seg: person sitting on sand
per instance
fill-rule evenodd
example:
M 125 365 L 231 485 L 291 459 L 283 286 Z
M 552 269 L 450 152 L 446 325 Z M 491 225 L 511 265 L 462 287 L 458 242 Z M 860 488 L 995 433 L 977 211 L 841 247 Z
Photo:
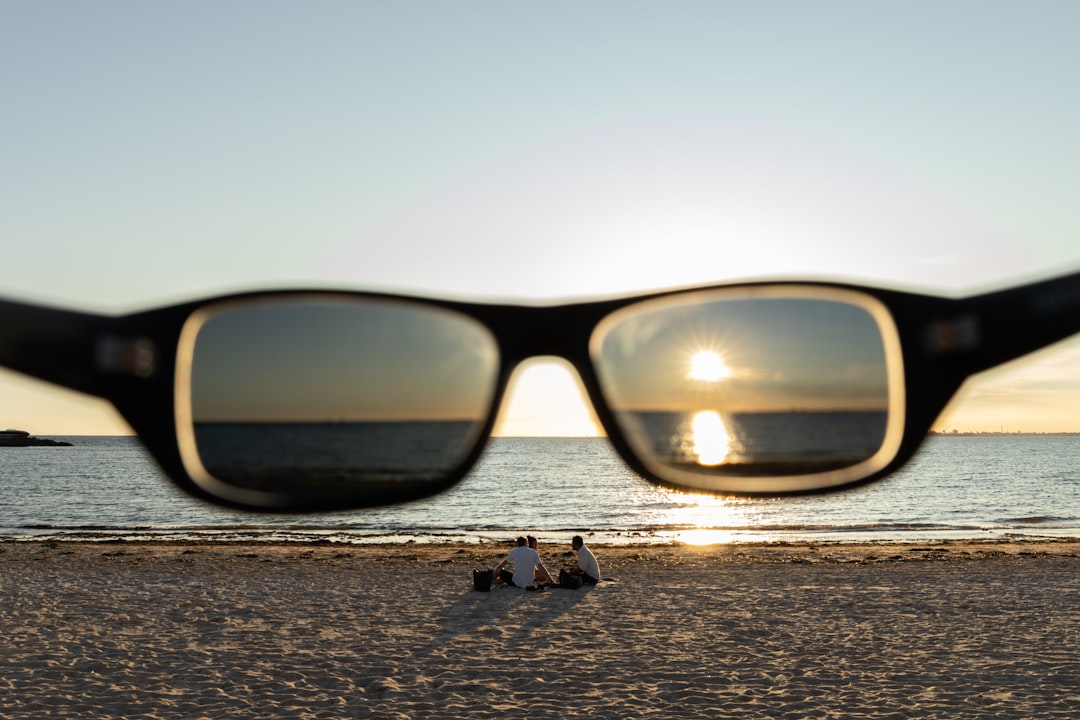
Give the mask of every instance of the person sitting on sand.
M 545 575 L 550 576 L 540 559 L 539 555 L 536 550 L 528 547 L 527 540 L 524 536 L 518 536 L 516 545 L 500 563 L 494 568 L 494 577 L 499 582 L 522 588 L 530 587 L 537 576 L 538 569 Z M 507 564 L 512 564 L 514 569 L 513 573 L 504 569 Z
M 555 583 L 553 579 L 541 562 L 537 568 L 535 578 L 537 582 Z M 538 542 L 538 538 L 534 535 L 531 534 L 527 536 L 527 543 L 528 547 L 536 551 L 539 557 Z
M 568 571 L 571 575 L 580 576 L 584 584 L 595 584 L 599 582 L 601 578 L 599 566 L 598 562 L 591 550 L 585 546 L 582 536 L 576 535 L 572 538 L 571 545 L 578 556 L 578 563 L 576 567 Z

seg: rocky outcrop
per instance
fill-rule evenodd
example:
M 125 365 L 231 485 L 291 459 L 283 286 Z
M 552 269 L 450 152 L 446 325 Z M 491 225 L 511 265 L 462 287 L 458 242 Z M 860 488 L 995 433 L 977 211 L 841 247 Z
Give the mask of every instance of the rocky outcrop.
M 71 443 L 44 438 L 39 438 L 32 436 L 26 431 L 7 429 L 9 430 L 0 430 L 0 447 L 18 447 L 41 446 L 71 446 Z

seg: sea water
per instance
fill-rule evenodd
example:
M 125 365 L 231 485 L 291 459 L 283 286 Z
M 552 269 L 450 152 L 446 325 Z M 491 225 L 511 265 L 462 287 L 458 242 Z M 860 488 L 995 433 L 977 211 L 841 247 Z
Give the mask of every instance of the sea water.
M 1080 436 L 1056 435 L 932 436 L 909 466 L 885 480 L 845 492 L 778 499 L 727 499 L 671 491 L 649 484 L 627 469 L 604 438 L 494 438 L 476 468 L 457 486 L 433 498 L 394 507 L 318 515 L 271 515 L 226 509 L 190 498 L 172 486 L 133 437 L 70 437 L 71 447 L 0 448 L 0 539 L 110 540 L 115 539 L 259 540 L 356 543 L 383 542 L 502 541 L 528 531 L 549 542 L 563 542 L 579 532 L 595 543 L 725 542 L 799 540 L 903 540 L 1080 537 Z

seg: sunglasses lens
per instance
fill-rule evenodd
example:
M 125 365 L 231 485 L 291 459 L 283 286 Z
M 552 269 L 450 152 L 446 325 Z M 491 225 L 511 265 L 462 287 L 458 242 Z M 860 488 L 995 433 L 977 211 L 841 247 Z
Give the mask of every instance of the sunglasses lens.
M 177 378 L 177 423 L 184 462 L 195 481 L 216 496 L 251 505 L 372 505 L 417 497 L 443 489 L 477 448 L 492 408 L 499 363 L 497 344 L 486 328 L 462 314 L 421 303 L 387 299 L 311 295 L 232 302 L 201 311 L 190 320 L 182 336 Z
M 722 493 L 784 493 L 827 488 L 861 480 L 885 466 L 898 450 L 904 417 L 903 382 L 897 333 L 888 311 L 870 296 L 836 289 L 783 285 L 709 290 L 659 298 L 628 306 L 607 317 L 593 334 L 591 351 L 602 391 L 624 440 L 650 475 L 677 486 Z

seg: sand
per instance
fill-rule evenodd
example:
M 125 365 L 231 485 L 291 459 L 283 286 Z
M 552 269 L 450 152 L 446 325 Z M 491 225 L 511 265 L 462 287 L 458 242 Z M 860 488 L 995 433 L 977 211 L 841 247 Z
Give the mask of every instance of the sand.
M 531 592 L 506 587 L 482 594 L 471 590 L 471 568 L 494 565 L 509 545 L 414 545 L 353 546 L 21 543 L 0 543 L 0 718 L 263 718 L 958 718 L 1077 718 L 1080 709 L 1080 542 L 863 544 L 593 547 L 609 580 L 592 589 Z M 540 546 L 549 567 L 571 566 L 568 548 Z

